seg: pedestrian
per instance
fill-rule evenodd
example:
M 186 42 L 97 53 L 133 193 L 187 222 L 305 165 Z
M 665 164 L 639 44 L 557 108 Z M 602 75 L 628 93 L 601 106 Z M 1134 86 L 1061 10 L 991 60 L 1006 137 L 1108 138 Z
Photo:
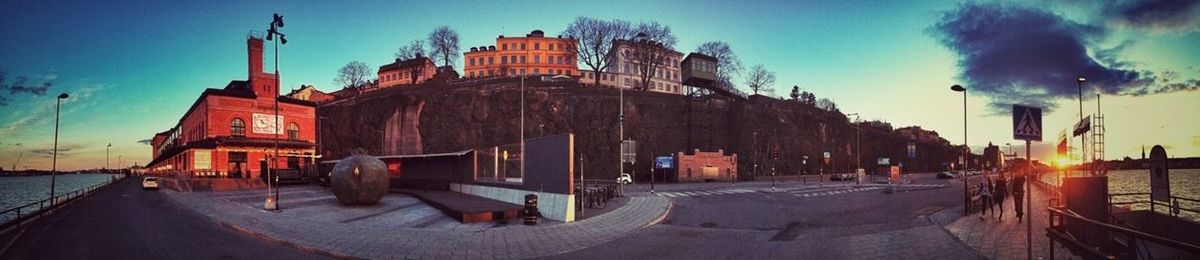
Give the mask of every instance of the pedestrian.
M 1019 224 L 1022 220 L 1023 216 L 1023 207 L 1025 191 L 1024 185 L 1025 186 L 1027 171 L 1021 171 L 1021 173 L 1013 177 L 1012 184 L 1012 191 L 1014 202 L 1014 207 L 1015 213 Z
M 992 199 L 992 184 L 991 180 L 985 172 L 982 177 L 981 182 L 979 186 L 979 194 L 981 201 L 981 209 L 979 217 L 981 221 L 987 220 L 983 217 L 990 210 L 993 216 L 995 215 L 994 206 Z
M 1003 214 L 1004 210 L 1003 207 L 1006 195 L 1008 189 L 1006 177 L 1005 173 L 1002 171 L 1000 171 L 997 178 L 994 182 L 995 187 L 994 192 L 994 197 L 995 203 L 999 208 L 999 214 L 998 221 L 1003 221 Z

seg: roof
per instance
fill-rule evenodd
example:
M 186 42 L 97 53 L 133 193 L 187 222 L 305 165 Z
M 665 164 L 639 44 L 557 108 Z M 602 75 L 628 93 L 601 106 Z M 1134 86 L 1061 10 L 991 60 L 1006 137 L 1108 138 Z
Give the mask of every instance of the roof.
M 696 52 L 692 52 L 687 55 L 684 60 L 688 60 L 694 58 L 698 58 L 707 60 L 715 62 L 717 62 L 717 58 L 711 56 Z
M 424 56 L 406 60 L 401 60 L 397 59 L 395 62 L 381 66 L 379 68 L 379 72 L 390 71 L 405 68 L 417 66 L 423 66 L 427 63 L 432 65 L 432 61 L 428 58 Z

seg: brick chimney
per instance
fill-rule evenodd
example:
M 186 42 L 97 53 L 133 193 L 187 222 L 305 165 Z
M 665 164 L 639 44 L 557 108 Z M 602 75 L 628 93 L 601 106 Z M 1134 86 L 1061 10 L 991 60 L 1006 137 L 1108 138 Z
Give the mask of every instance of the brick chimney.
M 248 78 L 255 94 L 260 98 L 265 98 L 270 99 L 278 96 L 278 91 L 275 80 L 276 75 L 263 72 L 263 65 L 264 59 L 263 48 L 264 42 L 262 38 L 252 35 L 247 38 L 248 58 L 248 70 L 249 68 Z

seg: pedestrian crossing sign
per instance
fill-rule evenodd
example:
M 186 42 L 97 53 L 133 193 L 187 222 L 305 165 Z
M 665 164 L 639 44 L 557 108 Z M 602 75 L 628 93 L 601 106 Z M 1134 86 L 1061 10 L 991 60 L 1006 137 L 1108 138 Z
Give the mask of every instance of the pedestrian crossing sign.
M 1032 141 L 1042 141 L 1042 123 L 1041 108 L 1019 105 L 1014 104 L 1012 109 L 1013 127 L 1013 131 L 1014 139 Z

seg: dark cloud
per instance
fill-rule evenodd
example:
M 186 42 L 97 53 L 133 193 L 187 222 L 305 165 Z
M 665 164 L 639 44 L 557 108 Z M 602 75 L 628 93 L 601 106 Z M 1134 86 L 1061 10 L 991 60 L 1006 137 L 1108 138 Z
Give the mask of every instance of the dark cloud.
M 1075 98 L 1078 94 L 1076 80 L 1079 75 L 1086 76 L 1085 90 L 1096 90 L 1105 94 L 1135 94 L 1136 90 L 1151 93 L 1169 88 L 1152 88 L 1154 78 L 1152 73 L 1124 68 L 1129 65 L 1116 58 L 1117 54 L 1132 43 L 1126 42 L 1113 48 L 1098 51 L 1095 59 L 1089 56 L 1087 45 L 1105 36 L 1108 31 L 1103 28 L 1069 21 L 1053 13 L 1026 7 L 991 4 L 965 4 L 944 14 L 936 24 L 929 28 L 929 32 L 944 45 L 959 56 L 960 77 L 971 93 L 992 98 L 989 106 L 993 113 L 1005 113 L 1015 103 L 1040 106 L 1053 111 L 1056 99 Z
M 146 139 L 138 140 L 137 143 L 145 145 L 150 145 L 152 143 L 152 139 L 148 138 Z
M 1123 24 L 1139 27 L 1174 30 L 1189 30 L 1200 29 L 1200 1 L 1194 0 L 1126 0 L 1124 1 L 1113 1 L 1104 7 L 1103 15 Z
M 85 148 L 85 146 L 76 144 L 60 144 L 57 149 L 59 159 L 62 158 L 71 156 L 73 153 Z M 35 155 L 39 155 L 43 157 L 50 157 L 54 155 L 54 150 L 53 147 L 43 148 L 33 149 L 28 152 Z
M 53 84 L 51 79 L 44 80 L 40 83 L 31 83 L 27 77 L 19 76 L 10 85 L 7 81 L 7 73 L 0 71 L 0 106 L 6 106 L 11 103 L 15 95 L 23 93 L 28 93 L 39 96 L 44 95 Z M 6 91 L 8 93 L 1 93 Z

